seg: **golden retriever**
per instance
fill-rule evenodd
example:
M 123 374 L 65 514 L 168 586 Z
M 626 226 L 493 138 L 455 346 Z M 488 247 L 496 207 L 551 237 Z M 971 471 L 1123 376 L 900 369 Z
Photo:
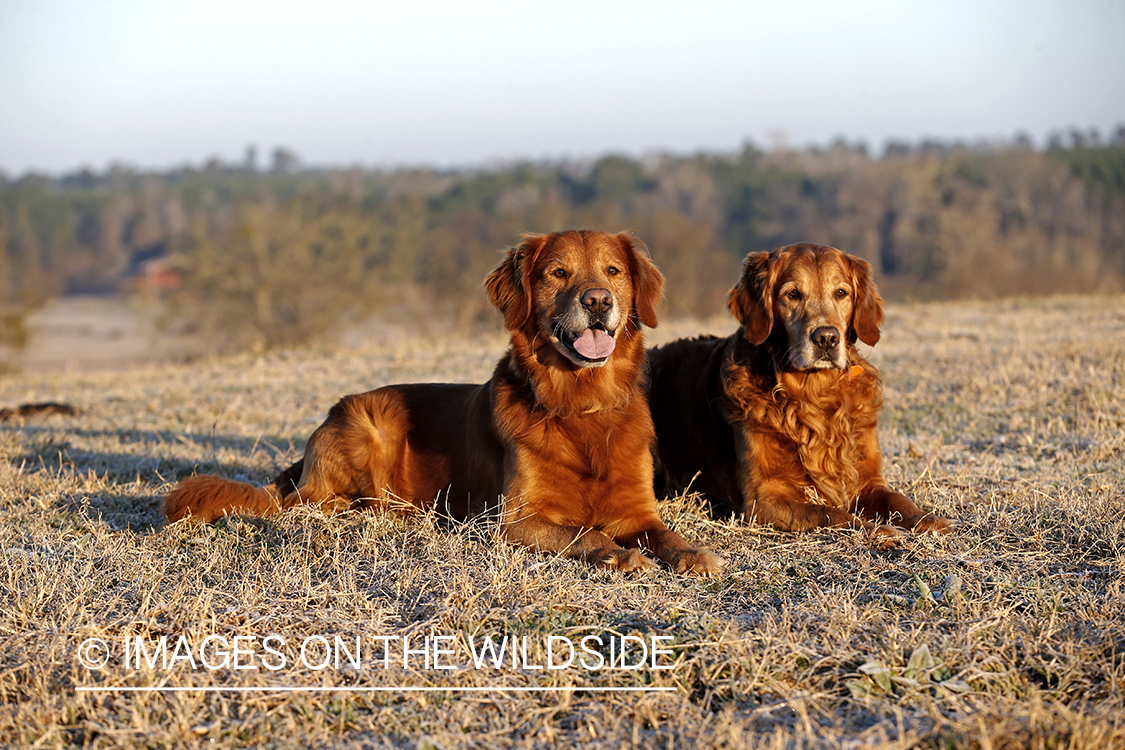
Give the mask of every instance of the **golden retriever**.
M 574 230 L 525 237 L 486 279 L 490 301 L 503 313 L 511 345 L 484 385 L 435 384 L 395 385 L 341 399 L 309 440 L 303 458 L 264 488 L 211 476 L 197 476 L 182 481 L 166 499 L 165 512 L 169 521 L 191 516 L 211 521 L 230 513 L 268 514 L 305 502 L 331 511 L 403 503 L 418 510 L 435 508 L 459 520 L 501 506 L 502 535 L 511 542 L 629 572 L 656 565 L 639 551 L 642 546 L 680 572 L 715 573 L 724 562 L 718 555 L 690 545 L 659 519 L 653 487 L 652 422 L 640 380 L 645 355 L 641 325 L 656 326 L 655 307 L 663 291 L 663 277 L 639 244 L 628 235 Z
M 856 351 L 856 340 L 872 346 L 879 340 L 884 311 L 867 262 L 828 246 L 801 244 L 747 256 L 739 283 L 729 293 L 728 307 L 741 326 L 733 336 L 680 340 L 650 351 L 649 397 L 658 439 L 658 490 L 700 490 L 717 514 L 737 514 L 784 530 L 799 531 L 828 526 L 851 526 L 894 537 L 894 526 L 920 531 L 947 532 L 951 522 L 920 510 L 910 499 L 888 488 L 881 475 L 881 456 L 876 431 L 877 413 L 882 404 L 879 372 Z

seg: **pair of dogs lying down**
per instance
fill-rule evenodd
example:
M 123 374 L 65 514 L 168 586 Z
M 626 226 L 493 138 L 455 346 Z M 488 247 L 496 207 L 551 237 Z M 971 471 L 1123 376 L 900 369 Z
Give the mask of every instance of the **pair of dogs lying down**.
M 882 397 L 878 372 L 856 352 L 855 341 L 876 344 L 884 312 L 867 263 L 831 247 L 803 244 L 748 256 L 728 304 L 740 327 L 733 336 L 682 340 L 645 352 L 641 325 L 653 327 L 665 280 L 641 245 L 629 235 L 576 230 L 525 237 L 485 280 L 490 301 L 502 312 L 511 346 L 483 385 L 441 384 L 394 385 L 343 398 L 311 436 L 303 457 L 264 488 L 207 475 L 185 478 L 167 497 L 164 510 L 169 521 L 194 516 L 210 522 L 229 514 L 267 515 L 305 502 L 333 511 L 393 504 L 419 510 L 436 508 L 458 520 L 499 508 L 502 534 L 510 542 L 630 572 L 656 567 L 642 548 L 680 573 L 715 574 L 726 561 L 667 528 L 658 515 L 656 491 L 700 490 L 717 514 L 737 514 L 788 531 L 843 525 L 893 537 L 903 529 L 945 533 L 951 525 L 886 487 L 875 424 Z

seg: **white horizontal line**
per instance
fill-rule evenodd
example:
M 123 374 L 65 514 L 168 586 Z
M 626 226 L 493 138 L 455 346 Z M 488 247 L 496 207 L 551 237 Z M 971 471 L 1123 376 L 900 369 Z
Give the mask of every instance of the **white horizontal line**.
M 675 687 L 480 687 L 473 686 L 429 687 L 398 686 L 388 687 L 292 687 L 288 686 L 264 687 L 224 687 L 220 686 L 140 687 L 125 686 L 115 687 L 98 687 L 76 687 L 77 692 L 269 692 L 583 692 L 665 692 L 676 691 Z

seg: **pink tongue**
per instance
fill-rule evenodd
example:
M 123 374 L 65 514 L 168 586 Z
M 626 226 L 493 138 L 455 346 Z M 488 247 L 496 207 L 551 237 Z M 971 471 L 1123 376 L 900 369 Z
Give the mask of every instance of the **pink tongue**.
M 602 359 L 609 356 L 614 350 L 616 341 L 604 331 L 599 329 L 586 329 L 573 343 L 574 349 L 586 359 Z

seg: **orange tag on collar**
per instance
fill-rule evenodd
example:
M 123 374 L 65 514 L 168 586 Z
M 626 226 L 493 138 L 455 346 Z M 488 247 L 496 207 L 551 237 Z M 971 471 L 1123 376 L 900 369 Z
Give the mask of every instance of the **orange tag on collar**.
M 864 369 L 857 365 L 853 365 L 850 369 L 850 378 L 853 379 L 864 373 Z

